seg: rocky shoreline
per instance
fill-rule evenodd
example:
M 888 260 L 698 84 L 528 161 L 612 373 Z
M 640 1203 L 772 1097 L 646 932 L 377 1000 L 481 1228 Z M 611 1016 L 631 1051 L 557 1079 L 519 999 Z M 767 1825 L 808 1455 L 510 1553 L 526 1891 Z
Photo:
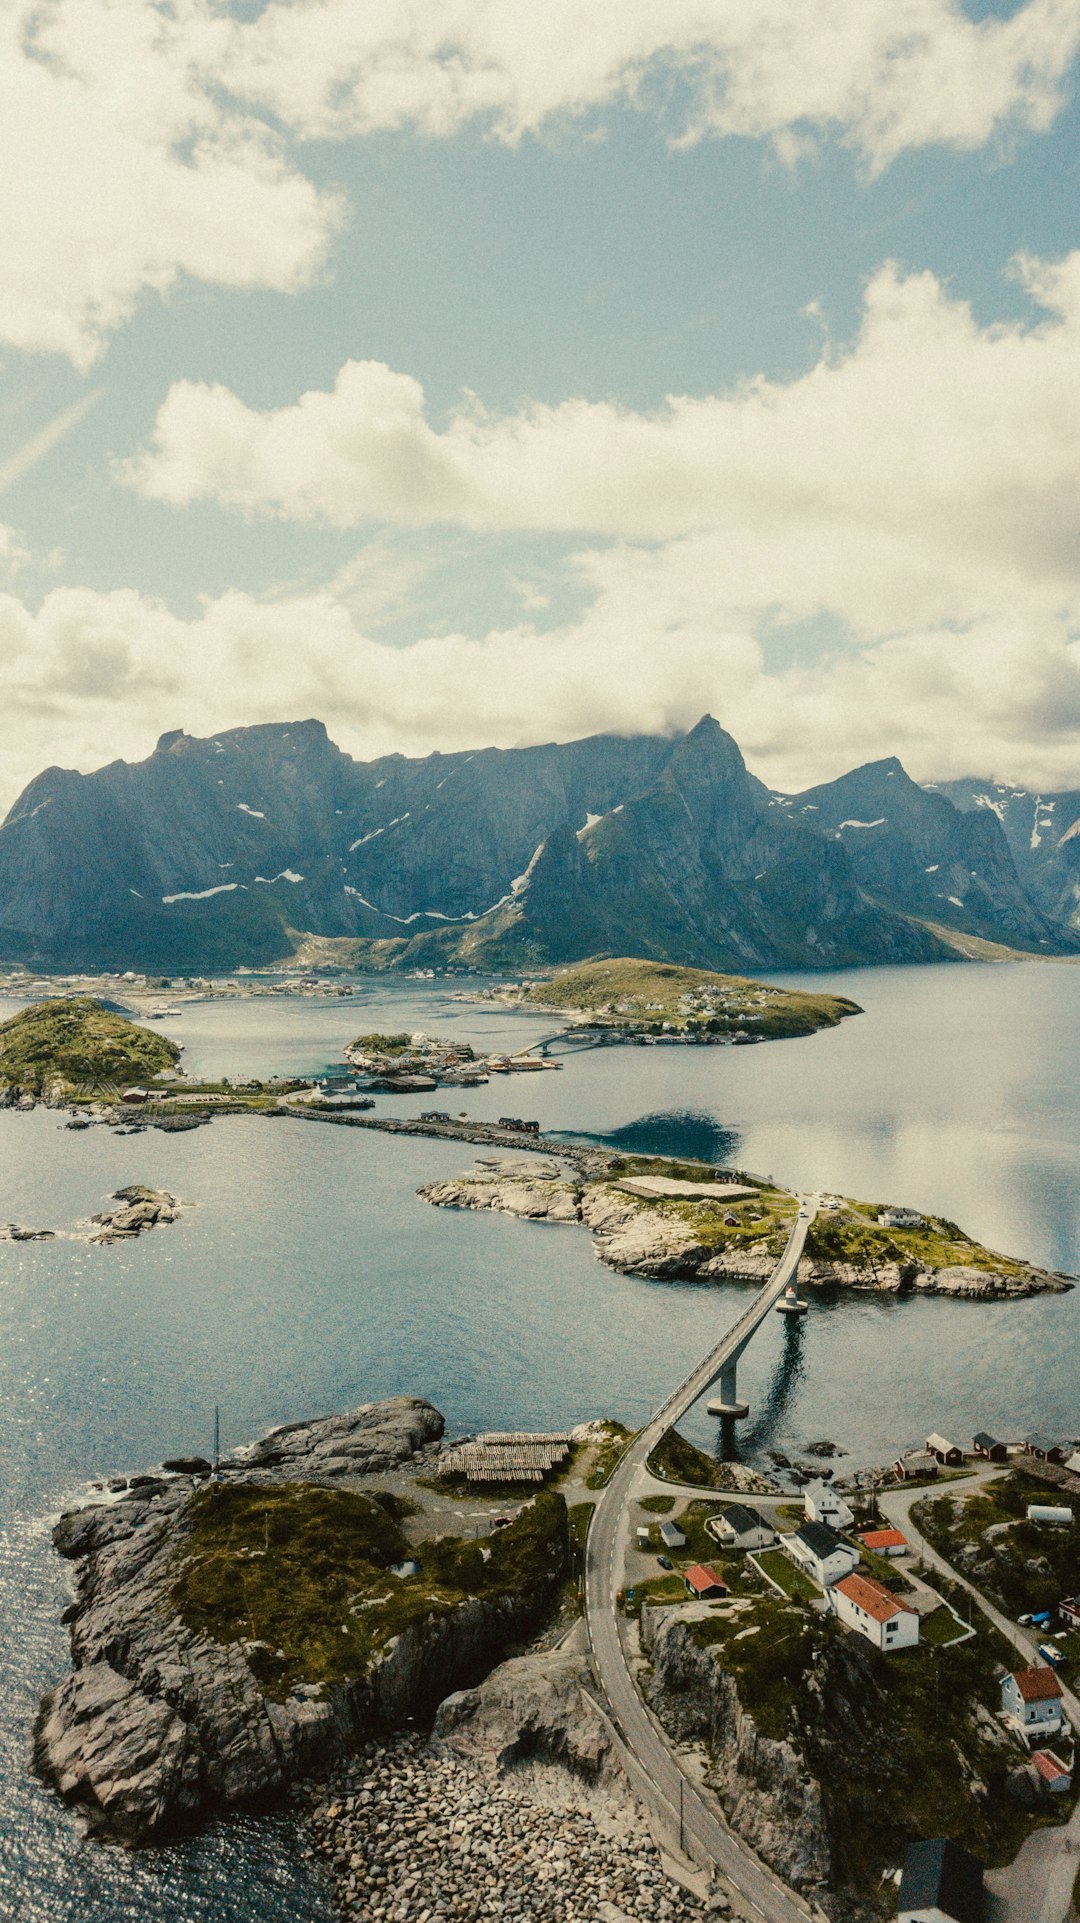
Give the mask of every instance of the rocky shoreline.
M 323 1683 L 301 1683 L 278 1701 L 259 1680 L 261 1645 L 248 1641 L 219 1642 L 182 1621 L 175 1600 L 177 1558 L 189 1537 L 198 1474 L 134 1477 L 118 1496 L 65 1513 L 53 1531 L 57 1550 L 75 1564 L 75 1597 L 68 1611 L 74 1671 L 43 1700 L 34 1738 L 38 1772 L 67 1800 L 81 1807 L 92 1829 L 129 1843 L 144 1842 L 195 1822 L 209 1812 L 261 1800 L 313 1770 L 322 1770 L 372 1732 L 394 1729 L 534 1632 L 552 1599 L 542 1588 L 524 1601 L 496 1593 L 470 1596 L 458 1605 L 420 1615 L 380 1649 L 366 1672 Z M 388 1471 L 432 1465 L 444 1419 L 429 1403 L 401 1396 L 341 1415 L 278 1430 L 223 1467 L 225 1488 L 346 1487 Z
M 182 1211 L 191 1205 L 168 1192 L 137 1184 L 113 1191 L 110 1198 L 117 1206 L 94 1215 L 87 1229 L 61 1232 L 50 1228 L 33 1228 L 16 1224 L 0 1225 L 0 1240 L 24 1241 L 56 1239 L 61 1234 L 67 1239 L 78 1239 L 101 1245 L 130 1241 L 151 1228 L 178 1220 Z
M 778 1251 L 767 1239 L 726 1249 L 700 1236 L 684 1208 L 644 1205 L 609 1178 L 569 1180 L 552 1161 L 527 1169 L 518 1164 L 480 1168 L 475 1172 L 421 1186 L 417 1194 L 436 1207 L 502 1211 L 529 1220 L 584 1226 L 591 1232 L 597 1259 L 615 1270 L 656 1280 L 749 1281 L 762 1285 L 775 1268 Z M 916 1261 L 876 1260 L 862 1264 L 802 1256 L 797 1280 L 802 1289 L 837 1288 L 898 1294 L 924 1294 L 976 1300 L 1008 1299 L 1070 1289 L 1072 1279 L 1028 1265 L 1005 1265 L 999 1270 L 961 1264 L 933 1268 Z

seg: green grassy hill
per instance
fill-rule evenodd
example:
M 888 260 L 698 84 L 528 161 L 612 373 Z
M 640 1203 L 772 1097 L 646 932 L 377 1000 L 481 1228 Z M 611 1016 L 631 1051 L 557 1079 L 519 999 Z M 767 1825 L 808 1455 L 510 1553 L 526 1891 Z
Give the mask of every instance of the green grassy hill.
M 778 1038 L 809 1034 L 863 1011 L 854 1002 L 837 996 L 789 991 L 747 978 L 634 958 L 589 961 L 560 971 L 551 980 L 532 985 L 522 997 L 526 1005 L 586 1012 L 606 1025 L 694 1032 L 724 1036 L 741 1031 L 751 1037 Z
M 85 997 L 36 1003 L 0 1025 L 0 1085 L 14 1085 L 40 1094 L 55 1086 L 92 1089 L 148 1081 L 176 1065 L 181 1051 L 177 1044 L 160 1034 L 154 1033 L 105 1008 L 100 1002 Z

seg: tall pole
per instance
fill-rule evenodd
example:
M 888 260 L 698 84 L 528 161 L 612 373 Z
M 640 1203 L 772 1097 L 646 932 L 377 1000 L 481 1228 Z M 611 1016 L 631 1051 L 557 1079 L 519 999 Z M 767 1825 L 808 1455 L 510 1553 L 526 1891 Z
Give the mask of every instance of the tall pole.
M 685 1855 L 684 1838 L 684 1779 L 680 1770 L 679 1779 L 679 1823 L 680 1853 Z
M 220 1424 L 219 1405 L 215 1405 L 214 1416 L 214 1440 L 213 1463 L 215 1475 L 218 1473 L 220 1453 Z

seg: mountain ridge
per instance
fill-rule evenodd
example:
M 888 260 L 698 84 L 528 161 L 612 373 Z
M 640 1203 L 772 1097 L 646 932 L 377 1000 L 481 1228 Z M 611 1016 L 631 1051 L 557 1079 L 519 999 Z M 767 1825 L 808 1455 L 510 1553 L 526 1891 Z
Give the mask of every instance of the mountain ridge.
M 374 967 L 450 966 L 495 971 L 629 953 L 708 968 L 822 967 L 946 958 L 950 931 L 1040 952 L 1075 952 L 1080 938 L 1052 905 L 1053 886 L 1027 886 L 999 813 L 914 783 L 893 756 L 791 797 L 770 792 L 747 768 L 736 741 L 709 715 L 675 735 L 596 735 L 565 743 L 357 761 L 338 748 L 318 719 L 228 729 L 202 739 L 171 728 L 142 762 L 114 761 L 88 775 L 54 766 L 34 777 L 0 826 L 0 958 L 59 968 L 143 965 L 198 972 L 288 959 L 302 936 L 342 945 L 349 960 Z

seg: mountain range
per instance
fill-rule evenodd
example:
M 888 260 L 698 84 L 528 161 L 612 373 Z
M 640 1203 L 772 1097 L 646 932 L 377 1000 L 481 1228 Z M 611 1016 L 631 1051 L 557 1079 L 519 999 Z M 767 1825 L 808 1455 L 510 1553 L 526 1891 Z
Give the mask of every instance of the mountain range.
M 303 936 L 330 960 L 380 967 L 450 966 L 503 971 L 622 953 L 736 970 L 930 960 L 954 955 L 974 938 L 1040 954 L 1080 952 L 1080 794 L 1041 796 L 973 781 L 919 787 L 895 759 L 881 760 L 798 795 L 775 794 L 748 771 L 735 741 L 709 716 L 677 736 L 601 736 L 539 747 L 356 761 L 336 747 L 319 720 L 231 729 L 204 740 L 173 729 L 142 763 L 114 762 L 88 775 L 53 766 L 31 781 L 0 828 L 0 958 L 48 968 L 141 967 L 202 972 L 291 958 Z

